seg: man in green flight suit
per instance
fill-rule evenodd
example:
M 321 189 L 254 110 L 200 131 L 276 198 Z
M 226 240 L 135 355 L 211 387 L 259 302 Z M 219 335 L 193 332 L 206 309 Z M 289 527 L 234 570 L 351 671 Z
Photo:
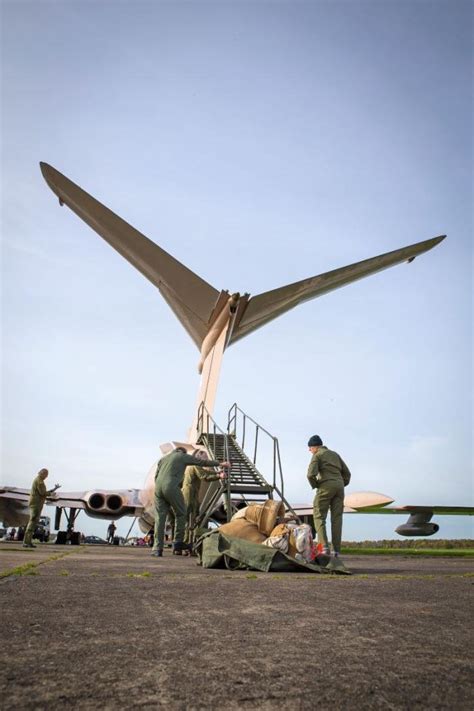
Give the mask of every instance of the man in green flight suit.
M 32 484 L 29 500 L 30 516 L 27 528 L 26 529 L 23 542 L 23 547 L 28 548 L 35 548 L 36 546 L 31 542 L 40 517 L 42 509 L 47 497 L 51 496 L 59 487 L 57 483 L 53 489 L 47 491 L 44 482 L 50 472 L 44 468 L 39 471 Z
M 308 442 L 308 447 L 312 457 L 308 468 L 307 477 L 312 488 L 317 490 L 313 503 L 313 517 L 319 543 L 323 545 L 323 554 L 329 557 L 330 551 L 326 528 L 326 520 L 329 508 L 331 512 L 331 533 L 334 558 L 329 561 L 326 569 L 338 572 L 348 572 L 339 557 L 341 547 L 344 500 L 344 487 L 350 483 L 351 473 L 340 455 L 324 446 L 319 435 L 313 435 Z
M 189 548 L 184 542 L 186 519 L 186 507 L 181 489 L 186 467 L 190 465 L 202 465 L 202 460 L 186 453 L 185 447 L 178 447 L 158 461 L 155 477 L 155 521 L 153 555 L 161 557 L 163 553 L 166 518 L 171 507 L 174 511 L 176 519 L 173 547 L 173 554 L 182 555 L 182 551 Z M 207 466 L 213 467 L 217 466 L 226 467 L 230 466 L 229 462 L 220 462 L 213 460 L 207 460 Z
M 187 511 L 186 518 L 186 525 L 184 542 L 190 546 L 192 542 L 192 530 L 194 527 L 196 517 L 199 511 L 199 492 L 201 481 L 215 481 L 226 478 L 223 472 L 217 473 L 209 469 L 203 468 L 208 466 L 207 456 L 205 452 L 201 450 L 195 450 L 192 455 L 201 460 L 201 466 L 189 466 L 186 468 L 182 487 L 183 496 Z

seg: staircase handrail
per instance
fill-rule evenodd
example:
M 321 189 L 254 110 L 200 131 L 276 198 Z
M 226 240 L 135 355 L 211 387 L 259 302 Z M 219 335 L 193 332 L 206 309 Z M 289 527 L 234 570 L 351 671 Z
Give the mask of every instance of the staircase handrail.
M 208 444 L 210 444 L 210 436 L 215 438 L 217 433 L 221 434 L 223 436 L 224 448 L 224 461 L 230 461 L 228 442 L 228 433 L 217 424 L 214 419 L 205 406 L 204 401 L 199 404 L 196 428 L 197 426 L 197 434 L 196 441 L 201 435 L 205 434 L 207 437 Z M 225 495 L 227 506 L 228 515 L 230 520 L 231 503 L 230 478 L 228 475 L 225 479 Z M 206 421 L 206 427 L 204 430 L 204 418 Z M 212 433 L 210 428 L 212 424 Z
M 272 440 L 273 446 L 273 487 L 280 495 L 284 500 L 284 484 L 279 445 L 278 439 L 246 413 L 234 402 L 228 412 L 228 424 L 227 429 L 229 434 L 234 433 L 237 440 L 238 417 L 240 413 L 242 417 L 242 433 L 241 448 L 245 451 L 245 441 L 247 420 L 251 422 L 255 427 L 255 433 L 253 457 L 253 465 L 257 466 L 257 454 L 259 433 L 261 432 L 266 435 Z M 279 479 L 279 485 L 277 485 L 277 474 Z

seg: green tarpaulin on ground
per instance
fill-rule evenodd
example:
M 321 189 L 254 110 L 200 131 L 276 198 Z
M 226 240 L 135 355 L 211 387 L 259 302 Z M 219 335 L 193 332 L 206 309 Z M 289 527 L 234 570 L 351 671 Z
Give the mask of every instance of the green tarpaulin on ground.
M 218 529 L 205 536 L 198 542 L 197 549 L 200 559 L 201 565 L 206 568 L 220 568 L 257 570 L 263 572 L 293 572 L 320 573 L 325 572 L 317 565 L 298 561 L 276 549 L 220 533 Z

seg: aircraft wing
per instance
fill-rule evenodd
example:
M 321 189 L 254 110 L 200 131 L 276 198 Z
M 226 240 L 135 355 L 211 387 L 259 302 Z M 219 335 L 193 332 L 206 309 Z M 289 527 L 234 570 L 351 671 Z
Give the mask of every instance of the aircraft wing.
M 474 516 L 474 507 L 460 506 L 442 506 L 435 505 L 431 506 L 409 505 L 404 506 L 370 507 L 361 507 L 357 509 L 351 509 L 350 513 L 396 514 L 397 515 L 410 514 L 465 515 Z
M 350 513 L 373 514 L 393 514 L 397 515 L 410 514 L 467 515 L 474 515 L 474 507 L 467 506 L 419 505 L 389 506 L 395 501 L 384 494 L 373 492 L 355 492 L 346 495 L 344 501 L 344 513 Z M 313 505 L 309 503 L 291 505 L 292 509 L 300 516 L 312 515 L 313 509 Z
M 50 165 L 41 161 L 40 166 L 44 178 L 51 189 L 58 197 L 61 205 L 65 204 L 157 287 L 166 301 L 196 344 L 199 349 L 209 329 L 209 323 L 221 293 L 157 245 Z
M 24 489 L 12 487 L 0 487 L 0 520 L 7 526 L 23 526 L 27 525 L 29 518 L 29 512 L 28 501 L 30 493 L 30 489 Z
M 408 520 L 404 523 L 398 526 L 394 531 L 400 535 L 409 537 L 422 536 L 429 536 L 438 532 L 440 527 L 437 523 L 430 522 L 434 515 L 466 515 L 470 516 L 474 515 L 474 507 L 462 506 L 451 506 L 437 505 L 429 506 L 407 505 L 405 506 L 394 506 L 366 508 L 362 507 L 349 513 L 406 515 L 408 513 Z
M 107 490 L 102 489 L 79 492 L 65 492 L 57 493 L 46 500 L 46 505 L 58 508 L 82 509 L 90 516 L 94 518 L 101 518 L 109 520 L 116 520 L 124 516 L 131 516 L 138 517 L 144 512 L 144 505 L 141 498 L 142 489 L 115 490 Z M 28 522 L 29 514 L 28 501 L 31 490 L 12 487 L 0 487 L 0 518 L 8 525 L 23 525 Z
M 400 263 L 413 261 L 415 257 L 431 249 L 444 239 L 446 235 L 442 235 L 368 259 L 312 277 L 251 297 L 242 318 L 234 330 L 229 343 L 233 343 L 275 318 L 304 302 L 323 295 L 331 291 Z
M 439 525 L 431 522 L 433 515 L 474 515 L 474 507 L 464 506 L 447 506 L 443 505 L 423 506 L 417 505 L 389 506 L 394 501 L 385 495 L 372 492 L 359 492 L 346 495 L 344 502 L 344 513 L 408 515 L 408 521 L 394 529 L 399 535 L 411 537 L 416 536 L 430 536 L 439 531 Z M 303 520 L 312 524 L 313 509 L 311 504 L 299 504 L 292 507 L 296 514 Z
M 393 503 L 393 499 L 386 495 L 376 492 L 353 492 L 355 493 L 346 494 L 344 500 L 344 513 L 354 513 L 363 509 L 369 511 L 385 507 L 389 504 Z M 305 503 L 292 505 L 292 509 L 300 518 L 307 517 L 313 518 L 313 504 Z

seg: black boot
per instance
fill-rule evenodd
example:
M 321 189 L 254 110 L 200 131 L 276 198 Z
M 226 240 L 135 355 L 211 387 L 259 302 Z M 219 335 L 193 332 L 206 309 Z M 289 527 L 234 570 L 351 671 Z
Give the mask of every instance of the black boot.
M 189 552 L 190 548 L 189 544 L 180 541 L 178 542 L 174 542 L 173 545 L 173 554 L 176 555 L 182 555 L 184 550 Z

